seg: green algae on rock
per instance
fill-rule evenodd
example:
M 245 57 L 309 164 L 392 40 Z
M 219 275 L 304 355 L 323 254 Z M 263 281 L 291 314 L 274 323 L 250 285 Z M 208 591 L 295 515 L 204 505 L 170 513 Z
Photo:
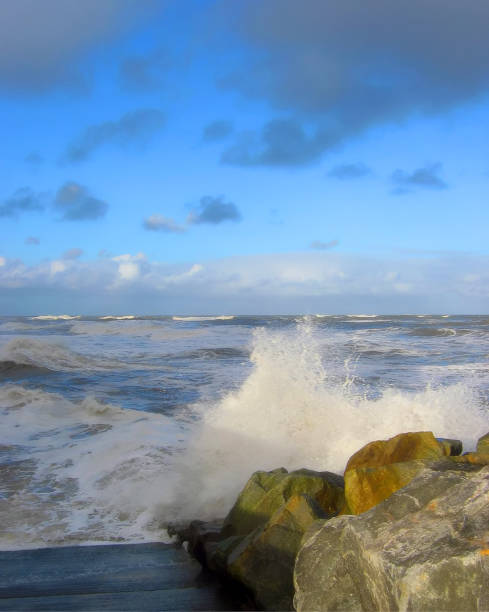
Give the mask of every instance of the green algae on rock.
M 330 472 L 317 472 L 305 469 L 297 470 L 289 473 L 283 467 L 269 472 L 258 471 L 251 476 L 225 520 L 222 532 L 223 536 L 240 535 L 245 535 L 257 527 L 263 526 L 282 505 L 286 504 L 289 498 L 297 494 L 310 495 L 327 514 L 336 514 L 344 505 L 344 485 L 343 478 Z

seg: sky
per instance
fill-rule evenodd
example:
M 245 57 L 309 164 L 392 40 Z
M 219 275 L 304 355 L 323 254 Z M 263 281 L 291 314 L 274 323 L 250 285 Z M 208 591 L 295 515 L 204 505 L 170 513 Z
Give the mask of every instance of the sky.
M 241 0 L 18 0 L 0 4 L 0 315 L 73 314 L 140 314 L 489 313 L 489 62 L 489 4 L 484 0 L 373 0 Z

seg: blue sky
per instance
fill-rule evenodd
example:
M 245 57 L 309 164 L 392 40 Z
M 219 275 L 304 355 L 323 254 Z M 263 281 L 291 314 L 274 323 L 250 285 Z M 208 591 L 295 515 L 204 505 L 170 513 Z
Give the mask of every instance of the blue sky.
M 381 0 L 368 7 L 360 0 L 266 0 L 155 0 L 21 0 L 0 4 L 0 115 L 3 121 L 0 148 L 0 313 L 171 314 L 337 312 L 488 312 L 489 300 L 488 192 L 489 57 L 489 5 L 482 0 L 416 0 L 400 5 Z

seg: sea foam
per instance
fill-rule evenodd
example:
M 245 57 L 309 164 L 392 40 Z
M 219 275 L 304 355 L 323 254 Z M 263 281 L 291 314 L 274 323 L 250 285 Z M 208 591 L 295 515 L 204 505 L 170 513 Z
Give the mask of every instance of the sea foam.
M 231 505 L 237 494 L 253 471 L 261 469 L 267 470 L 283 466 L 291 470 L 302 467 L 342 473 L 349 457 L 366 443 L 378 439 L 384 439 L 405 431 L 433 431 L 436 436 L 462 439 L 466 450 L 473 448 L 476 439 L 488 430 L 488 415 L 476 390 L 468 384 L 460 383 L 443 387 L 429 385 L 422 391 L 410 393 L 393 388 L 385 388 L 378 397 L 369 399 L 355 389 L 354 380 L 347 366 L 341 383 L 327 371 L 328 356 L 315 338 L 312 327 L 308 322 L 300 324 L 295 331 L 270 331 L 262 329 L 255 332 L 251 359 L 253 366 L 251 374 L 237 391 L 230 393 L 215 405 L 201 407 L 202 418 L 187 445 L 188 450 L 175 467 L 173 477 L 165 489 L 166 504 L 161 508 L 162 516 L 183 513 L 189 518 L 209 518 L 223 513 Z

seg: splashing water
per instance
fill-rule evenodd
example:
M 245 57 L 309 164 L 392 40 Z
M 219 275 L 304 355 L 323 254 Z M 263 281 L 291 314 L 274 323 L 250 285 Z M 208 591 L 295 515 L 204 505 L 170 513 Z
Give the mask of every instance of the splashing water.
M 225 513 L 252 472 L 259 469 L 268 470 L 283 466 L 290 470 L 302 467 L 342 473 L 349 457 L 366 443 L 409 431 L 433 431 L 436 437 L 455 437 L 463 440 L 466 449 L 474 446 L 475 440 L 488 429 L 488 412 L 482 409 L 478 393 L 463 383 L 439 388 L 428 386 L 422 392 L 410 393 L 387 388 L 375 400 L 355 393 L 353 378 L 348 370 L 344 382 L 338 382 L 337 376 L 329 376 L 324 366 L 318 341 L 308 320 L 294 331 L 271 332 L 261 328 L 254 333 L 254 347 L 251 358 L 254 367 L 250 375 L 238 391 L 229 394 L 213 407 L 202 407 L 203 418 L 188 444 L 188 449 L 175 468 L 175 475 L 165 492 L 168 503 L 162 505 L 161 513 L 170 515 L 175 512 L 180 516 L 209 518 Z
M 391 330 L 328 328 L 328 320 L 316 317 L 294 323 L 275 318 L 271 327 L 254 327 L 249 365 L 244 344 L 250 338 L 242 324 L 212 329 L 206 320 L 206 335 L 202 335 L 199 322 L 190 322 L 185 339 L 137 338 L 131 332 L 108 338 L 88 334 L 80 345 L 80 333 L 65 334 L 62 344 L 35 337 L 8 338 L 0 358 L 52 368 L 56 373 L 41 373 L 23 383 L 0 385 L 2 428 L 0 432 L 0 483 L 0 546 L 13 548 L 95 541 L 149 541 L 165 538 L 165 525 L 177 519 L 213 518 L 225 515 L 253 470 L 306 467 L 342 473 L 349 457 L 365 443 L 407 431 L 432 430 L 436 436 L 461 438 L 467 451 L 474 448 L 475 440 L 489 430 L 489 420 L 478 385 L 487 384 L 486 365 L 482 360 L 488 341 L 479 323 L 478 348 L 469 362 L 457 359 L 443 363 L 435 355 L 467 353 L 467 336 L 436 336 L 413 340 L 413 335 L 398 336 Z M 225 383 L 209 398 L 166 414 L 132 409 L 125 402 L 135 394 L 173 392 L 176 380 L 184 391 L 200 384 L 195 372 L 228 377 L 233 384 Z M 369 393 L 362 381 L 366 363 L 369 374 L 387 370 L 392 377 Z M 67 399 L 67 389 L 80 373 L 89 381 L 80 383 L 80 392 Z M 55 374 L 59 385 L 54 394 L 38 387 Z M 76 321 L 74 325 L 114 326 L 114 322 Z M 398 362 L 409 384 L 402 388 L 402 374 L 392 375 Z M 105 403 L 93 398 L 101 389 L 107 391 Z M 418 355 L 434 346 L 432 361 Z M 216 356 L 202 361 L 200 355 L 212 348 Z M 166 353 L 186 356 L 168 364 Z M 132 375 L 127 393 L 122 384 Z M 174 402 L 182 401 L 179 386 Z M 134 374 L 130 360 L 139 368 Z M 160 369 L 167 364 L 169 376 Z

